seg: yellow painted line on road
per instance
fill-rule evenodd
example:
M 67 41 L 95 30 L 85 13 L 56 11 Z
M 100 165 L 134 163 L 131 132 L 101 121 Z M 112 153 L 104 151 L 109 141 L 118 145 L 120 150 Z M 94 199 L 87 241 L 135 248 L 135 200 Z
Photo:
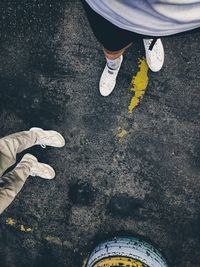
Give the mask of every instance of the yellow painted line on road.
M 148 82 L 148 66 L 145 59 L 143 58 L 141 59 L 139 59 L 138 64 L 139 70 L 135 76 L 134 75 L 131 82 L 132 88 L 130 89 L 134 94 L 134 96 L 133 96 L 129 105 L 128 108 L 129 113 L 132 113 L 135 108 L 143 97 L 147 88 Z
M 146 267 L 148 266 L 135 259 L 132 259 L 128 257 L 111 257 L 109 258 L 103 259 L 96 263 L 93 267 L 111 267 L 113 266 L 118 267 L 116 266 L 123 267 Z
M 31 227 L 23 226 L 25 225 L 20 225 L 19 228 L 20 231 L 25 232 L 32 232 L 32 228 Z
M 16 222 L 13 218 L 7 218 L 6 220 L 6 224 L 9 225 L 13 226 L 17 223 Z
M 7 218 L 6 220 L 6 224 L 11 226 L 21 231 L 22 232 L 31 232 L 34 230 L 30 227 L 22 225 L 24 224 L 19 224 L 15 219 L 11 218 Z
M 117 137 L 120 139 L 124 138 L 128 133 L 125 129 L 119 129 L 121 130 L 117 133 Z
M 62 246 L 63 245 L 62 241 L 59 237 L 53 236 L 48 236 L 44 238 L 49 242 L 57 245 L 61 245 Z
M 20 231 L 25 232 L 32 232 L 32 228 L 28 227 L 23 226 L 25 225 L 20 225 L 20 228 L 19 226 Z
M 72 246 L 74 245 L 70 242 L 72 241 L 67 240 L 63 240 L 60 238 L 56 236 L 49 235 L 43 238 L 50 243 L 55 245 L 64 246 L 70 248 L 74 247 Z

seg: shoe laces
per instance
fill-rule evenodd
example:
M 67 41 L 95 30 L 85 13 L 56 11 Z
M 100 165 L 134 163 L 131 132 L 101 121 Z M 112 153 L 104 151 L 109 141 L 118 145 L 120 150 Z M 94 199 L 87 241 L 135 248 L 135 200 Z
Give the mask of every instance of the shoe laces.
M 44 140 L 44 138 L 40 139 L 38 137 L 36 140 L 37 145 L 38 143 L 44 150 L 46 148 L 46 144 L 42 142 L 42 139 Z
M 46 145 L 44 144 L 40 144 L 40 145 L 44 150 L 46 147 Z
M 146 43 L 145 44 L 147 47 L 149 51 L 150 51 L 154 50 L 154 52 L 157 47 L 158 49 L 158 45 L 157 40 L 159 39 L 154 40 L 156 39 L 146 39 L 145 41 Z M 153 45 L 151 49 L 150 48 L 153 43 Z
M 154 39 L 150 40 L 152 39 L 148 40 L 147 49 L 148 47 L 148 53 L 154 53 L 155 54 L 157 58 L 161 59 L 162 55 L 161 56 L 161 52 L 158 46 L 158 44 L 159 43 L 155 42 L 151 51 L 149 48 L 150 47 L 153 40 Z
M 112 75 L 112 73 L 113 75 L 115 71 L 118 70 L 119 66 L 115 69 L 110 68 L 107 63 L 108 72 L 107 70 L 107 72 Z
M 145 46 L 149 49 L 150 46 L 153 41 L 153 39 L 145 39 Z M 154 46 L 156 44 L 155 42 Z

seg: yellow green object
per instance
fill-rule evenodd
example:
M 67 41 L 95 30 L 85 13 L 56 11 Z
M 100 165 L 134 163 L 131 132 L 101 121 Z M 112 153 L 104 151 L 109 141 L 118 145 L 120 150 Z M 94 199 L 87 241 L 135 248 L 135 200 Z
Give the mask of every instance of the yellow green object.
M 135 76 L 134 75 L 131 82 L 132 88 L 130 89 L 134 94 L 129 104 L 128 109 L 129 113 L 132 113 L 135 108 L 143 97 L 147 88 L 148 84 L 148 66 L 145 59 L 143 58 L 141 59 L 139 59 L 138 64 L 139 70 Z
M 146 267 L 146 265 L 145 265 L 139 261 L 134 259 L 132 259 L 128 257 L 111 257 L 102 260 L 95 264 L 93 267 L 114 267 L 118 266 L 123 267 Z

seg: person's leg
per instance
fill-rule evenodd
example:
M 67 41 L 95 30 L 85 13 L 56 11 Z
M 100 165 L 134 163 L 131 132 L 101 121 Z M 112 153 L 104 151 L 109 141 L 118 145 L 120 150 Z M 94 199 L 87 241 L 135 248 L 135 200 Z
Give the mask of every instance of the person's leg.
M 39 176 L 42 178 L 47 179 L 51 179 L 55 177 L 55 173 L 52 167 L 46 164 L 40 163 L 39 163 L 35 157 L 27 153 L 17 165 L 14 170 L 11 171 L 0 178 L 0 214 L 8 207 L 22 188 L 26 180 L 29 176 L 29 175 L 34 176 Z
M 131 44 L 134 38 L 137 34 L 120 28 L 116 26 L 101 16 L 92 9 L 86 2 L 86 1 L 82 0 L 82 3 L 91 28 L 93 32 L 93 33 L 97 39 L 102 45 L 104 49 L 108 51 L 108 54 L 117 54 L 119 53 L 118 57 L 124 52 L 125 48 Z
M 100 93 L 104 96 L 109 95 L 113 90 L 115 86 L 116 80 L 123 58 L 123 54 L 125 50 L 132 42 L 132 41 L 138 39 L 140 42 L 143 39 L 147 63 L 149 67 L 153 72 L 158 71 L 162 68 L 164 61 L 164 51 L 162 43 L 159 38 L 154 44 L 154 40 L 156 37 L 142 35 L 122 29 L 114 25 L 95 12 L 84 0 L 83 5 L 91 27 L 95 36 L 103 46 L 103 48 L 107 63 L 100 80 Z M 153 41 L 154 45 L 151 45 Z
M 103 46 L 103 51 L 106 59 L 113 60 L 117 59 L 118 58 L 122 55 L 123 55 L 126 49 L 131 46 L 132 43 L 131 43 L 127 45 L 123 48 L 116 51 L 111 51 L 107 49 L 104 47 Z
M 64 146 L 65 142 L 64 139 L 58 132 L 54 131 L 46 131 L 39 128 L 33 128 L 28 131 L 24 131 L 12 134 L 0 139 L 0 176 L 11 166 L 16 162 L 16 154 L 21 152 L 26 149 L 29 148 L 34 145 L 42 144 L 50 146 L 60 147 Z
M 107 49 L 104 47 L 103 46 L 103 51 L 105 56 L 108 67 L 112 70 L 116 70 L 119 67 L 120 63 L 120 59 L 123 55 L 126 49 L 131 46 L 132 43 L 129 44 L 123 48 L 119 50 L 115 51 L 111 51 Z
M 6 170 L 6 169 L 13 165 L 16 161 L 16 154 L 32 146 L 36 143 L 37 138 L 35 133 L 30 131 L 24 131 L 12 134 L 0 139 L 0 177 Z
M 82 1 L 90 25 L 95 36 L 102 45 L 104 53 L 106 60 L 106 67 L 105 67 L 101 77 L 99 86 L 100 92 L 103 96 L 109 95 L 113 90 L 115 86 L 116 80 L 123 58 L 123 54 L 126 48 L 130 46 L 133 40 L 136 36 L 138 35 L 134 33 L 120 28 L 114 25 L 95 12 L 85 1 Z
M 16 167 L 14 170 L 8 173 L 0 179 L 0 214 L 7 208 L 21 189 L 23 186 L 30 173 L 30 168 L 28 164 L 23 162 L 23 159 Z
M 34 145 L 38 145 L 60 147 L 64 146 L 65 142 L 64 138 L 58 132 L 54 131 L 46 131 L 40 128 L 32 128 L 28 131 L 25 131 L 12 134 L 1 139 L 0 140 L 0 176 L 11 166 L 15 163 L 16 159 L 16 154 Z M 55 177 L 55 172 L 52 167 L 46 164 L 39 163 L 35 157 L 27 153 L 18 164 L 14 170 L 6 174 L 0 178 L 0 215 L 7 206 L 11 203 L 19 191 L 20 191 L 29 175 L 34 176 L 39 176 L 45 179 L 51 179 Z

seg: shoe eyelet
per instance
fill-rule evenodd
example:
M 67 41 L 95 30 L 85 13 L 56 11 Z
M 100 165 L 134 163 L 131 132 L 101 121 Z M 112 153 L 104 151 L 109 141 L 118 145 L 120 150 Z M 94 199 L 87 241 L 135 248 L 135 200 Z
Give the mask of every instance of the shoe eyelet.
M 47 148 L 46 147 L 46 145 L 44 144 L 40 144 L 43 149 Z

